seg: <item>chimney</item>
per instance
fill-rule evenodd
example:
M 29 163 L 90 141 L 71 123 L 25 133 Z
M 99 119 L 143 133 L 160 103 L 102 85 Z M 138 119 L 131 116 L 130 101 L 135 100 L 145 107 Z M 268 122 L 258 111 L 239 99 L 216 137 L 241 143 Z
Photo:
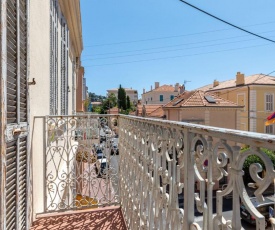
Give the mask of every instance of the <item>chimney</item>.
M 181 87 L 180 85 L 180 94 L 182 94 L 185 90 L 185 88 L 184 83 Z
M 152 90 L 152 84 L 151 86 L 151 92 Z
M 176 83 L 175 86 L 175 90 L 173 91 L 178 92 L 179 87 L 179 83 Z
M 215 87 L 219 85 L 219 81 L 215 80 L 214 79 L 213 86 L 214 87 Z
M 145 94 L 145 88 L 143 88 L 143 94 Z
M 155 82 L 155 89 L 159 88 L 159 82 Z
M 239 72 L 237 72 L 236 79 L 236 86 L 244 85 L 245 83 L 244 74 L 242 74 Z

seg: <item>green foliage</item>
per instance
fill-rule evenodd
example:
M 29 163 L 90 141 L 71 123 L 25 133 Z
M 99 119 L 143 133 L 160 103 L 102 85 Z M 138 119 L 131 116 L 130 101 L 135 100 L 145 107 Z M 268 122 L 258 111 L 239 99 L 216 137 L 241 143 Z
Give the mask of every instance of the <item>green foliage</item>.
M 125 110 L 127 109 L 126 102 L 126 93 L 124 87 L 123 89 L 121 85 L 120 84 L 118 91 L 118 108 L 121 109 Z
M 250 182 L 254 182 L 250 175 L 249 170 L 250 165 L 255 163 L 259 163 L 262 167 L 264 171 L 266 169 L 265 166 L 265 165 L 262 159 L 256 155 L 249 155 L 246 159 L 243 165 L 244 175 L 244 183 L 246 184 Z M 261 152 L 262 150 L 271 160 L 273 164 L 274 167 L 275 165 L 275 152 L 264 148 L 261 148 Z M 248 146 L 241 150 L 241 154 L 242 153 L 250 147 Z M 261 176 L 261 173 L 258 174 Z
M 88 111 L 88 107 L 90 103 L 90 101 L 88 97 L 84 102 L 84 107 L 85 111 Z
M 126 108 L 129 109 L 131 108 L 131 105 L 130 98 L 127 94 L 126 101 Z
M 95 93 L 89 92 L 89 98 L 91 102 L 100 101 L 101 102 L 106 99 L 106 97 L 101 95 L 96 95 Z
M 107 114 L 108 110 L 116 106 L 117 106 L 117 100 L 116 96 L 112 93 L 113 94 L 110 94 L 107 98 L 102 101 L 102 105 L 97 107 L 96 110 L 97 113 L 103 114 Z
M 95 106 L 97 107 L 93 107 L 93 112 L 100 114 L 101 114 L 102 107 L 100 106 Z

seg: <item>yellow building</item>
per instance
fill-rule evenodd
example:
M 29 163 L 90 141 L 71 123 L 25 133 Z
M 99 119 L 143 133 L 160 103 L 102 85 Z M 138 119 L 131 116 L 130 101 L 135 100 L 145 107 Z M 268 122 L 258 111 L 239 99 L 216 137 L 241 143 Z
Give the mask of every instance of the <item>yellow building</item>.
M 223 98 L 244 106 L 240 114 L 240 130 L 256 132 L 263 133 L 275 134 L 275 128 L 274 124 L 269 126 L 265 126 L 266 119 L 270 114 L 274 112 L 274 105 L 275 83 L 275 77 L 262 74 L 257 74 L 249 76 L 245 76 L 239 72 L 238 72 L 235 79 L 227 80 L 229 81 L 220 82 L 216 80 L 211 84 L 198 89 L 201 90 L 213 93 L 217 93 L 221 97 Z

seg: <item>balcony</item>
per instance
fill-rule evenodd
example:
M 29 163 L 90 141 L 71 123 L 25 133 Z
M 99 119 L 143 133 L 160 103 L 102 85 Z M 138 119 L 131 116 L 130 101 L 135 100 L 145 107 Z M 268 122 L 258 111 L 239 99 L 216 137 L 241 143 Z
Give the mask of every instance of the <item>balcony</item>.
M 270 229 L 275 227 L 273 218 L 267 219 L 256 209 L 250 197 L 255 195 L 257 202 L 262 202 L 267 199 L 266 194 L 273 186 L 275 173 L 272 161 L 266 154 L 266 150 L 275 151 L 275 136 L 185 123 L 120 115 L 79 115 L 75 116 L 53 116 L 41 117 L 44 132 L 43 175 L 43 212 L 37 215 L 31 229 L 57 229 L 61 226 L 65 229 L 158 229 L 163 230 L 172 229 L 266 229 L 266 224 L 271 224 Z M 248 171 L 243 170 L 246 158 L 254 154 L 260 158 L 264 165 L 256 163 L 251 164 Z M 253 219 L 255 225 L 249 225 L 241 219 L 242 211 L 246 209 L 246 215 Z M 246 180 L 248 176 L 253 181 L 247 186 Z

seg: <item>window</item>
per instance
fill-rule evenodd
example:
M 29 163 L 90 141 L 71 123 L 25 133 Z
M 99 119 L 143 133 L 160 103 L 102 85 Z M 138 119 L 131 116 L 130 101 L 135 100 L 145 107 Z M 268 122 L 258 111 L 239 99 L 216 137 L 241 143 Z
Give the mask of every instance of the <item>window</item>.
M 273 111 L 273 94 L 266 94 L 265 97 L 265 110 L 268 111 Z
M 160 95 L 160 101 L 163 101 L 163 95 Z
M 174 99 L 174 95 L 170 95 L 170 100 L 173 100 Z
M 151 96 L 151 100 L 152 102 L 152 98 Z
M 266 126 L 265 129 L 266 133 L 269 134 L 273 134 L 274 125 L 268 125 L 270 126 Z
M 68 42 L 69 34 L 68 27 L 64 17 L 62 17 L 61 20 L 61 93 L 61 115 L 67 115 L 68 113 L 68 56 L 68 48 L 69 40 Z
M 50 23 L 50 115 L 57 115 L 58 113 L 58 61 L 58 21 L 59 13 L 58 4 L 57 0 L 52 0 L 51 2 Z

